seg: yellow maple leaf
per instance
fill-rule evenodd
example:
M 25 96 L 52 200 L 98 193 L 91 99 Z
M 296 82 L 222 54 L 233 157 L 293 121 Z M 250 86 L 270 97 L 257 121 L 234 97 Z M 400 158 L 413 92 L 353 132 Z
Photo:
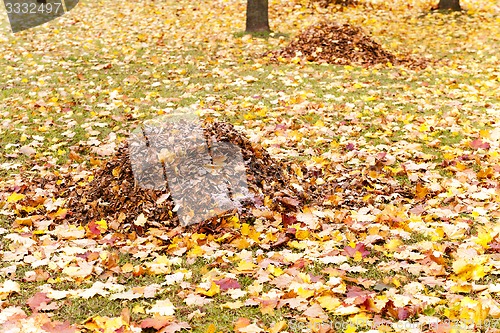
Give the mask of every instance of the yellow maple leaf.
M 471 280 L 478 280 L 485 276 L 488 271 L 490 270 L 490 266 L 484 266 L 486 258 L 479 258 L 474 260 L 468 259 L 459 258 L 453 262 L 453 270 L 459 279 L 464 281 Z
M 188 256 L 191 257 L 198 257 L 204 254 L 206 252 L 200 246 L 196 245 L 188 252 Z
M 345 333 L 355 333 L 356 331 L 356 326 L 351 324 L 349 324 L 344 332 Z
M 254 241 L 255 242 L 260 243 L 260 233 L 255 230 L 255 228 L 251 227 L 249 231 L 249 233 L 248 237 Z
M 25 198 L 25 195 L 18 193 L 15 192 L 8 196 L 7 201 L 7 202 L 12 203 L 18 202 L 19 201 Z
M 392 252 L 396 250 L 402 243 L 402 242 L 400 239 L 394 238 L 390 240 L 383 246 L 386 248 L 386 249 Z
M 471 321 L 477 324 L 485 321 L 489 314 L 489 307 L 484 307 L 481 301 L 471 299 L 470 297 L 464 297 L 460 303 L 460 319 L 467 321 Z
M 241 260 L 236 268 L 238 271 L 243 272 L 253 272 L 253 271 L 257 266 L 250 261 L 242 260 Z
M 121 271 L 124 273 L 128 273 L 133 272 L 134 268 L 133 264 L 129 263 L 124 264 L 121 268 Z
M 325 125 L 324 123 L 321 119 L 317 121 L 316 122 L 314 125 L 316 127 L 324 127 Z
M 304 240 L 308 238 L 309 236 L 309 231 L 307 230 L 297 230 L 295 234 L 295 237 L 300 240 Z
M 371 323 L 372 316 L 369 314 L 365 312 L 361 312 L 349 318 L 349 322 L 353 323 L 355 326 L 360 327 L 369 327 Z
M 257 111 L 256 114 L 260 117 L 265 117 L 267 114 L 267 108 L 265 107 L 263 107 Z
M 284 272 L 281 268 L 277 267 L 272 264 L 269 264 L 267 268 L 268 272 L 274 276 L 277 277 L 283 274 Z
M 241 226 L 241 234 L 245 236 L 249 235 L 250 229 L 250 225 L 247 223 L 243 223 Z
M 481 246 L 485 249 L 489 249 L 489 245 L 488 245 L 493 239 L 492 233 L 490 231 L 484 230 L 482 230 L 478 232 L 478 234 L 477 238 L 473 241 L 477 244 Z
M 123 318 L 119 317 L 110 318 L 108 317 L 95 316 L 88 319 L 83 325 L 87 329 L 93 332 L 111 333 L 116 332 L 119 330 L 128 331 L 128 325 Z
M 100 231 L 103 232 L 107 231 L 108 227 L 107 226 L 107 222 L 103 219 L 100 220 L 95 222 L 95 224 L 99 226 Z
M 242 249 L 249 248 L 247 247 L 251 246 L 251 245 L 246 238 L 237 238 L 231 242 L 231 245 L 233 245 L 239 249 L 241 250 Z
M 206 290 L 200 287 L 196 288 L 196 292 L 203 295 L 211 297 L 220 292 L 220 288 L 219 285 L 218 285 L 213 282 L 212 282 L 209 290 Z
M 300 287 L 299 287 L 296 292 L 298 296 L 302 297 L 307 299 L 308 298 L 313 296 L 314 294 L 314 290 L 304 289 L 306 288 Z
M 127 330 L 128 325 L 122 317 L 115 317 L 105 321 L 104 330 L 105 333 L 110 332 L 108 333 L 116 332 L 121 329 L 124 329 L 124 331 L 128 331 Z
M 462 284 L 453 285 L 450 289 L 451 292 L 456 293 L 470 293 L 472 290 L 472 285 L 468 283 L 460 283 Z
M 115 177 L 119 177 L 121 170 L 121 168 L 119 167 L 115 167 L 112 171 L 112 175 Z
M 216 329 L 216 326 L 212 323 L 211 322 L 206 331 L 206 333 L 215 333 Z
M 55 212 L 48 214 L 52 219 L 63 219 L 66 215 L 68 211 L 68 209 L 64 208 L 57 208 L 59 209 Z
M 480 137 L 488 139 L 489 137 L 490 139 L 490 134 L 489 130 L 485 129 L 481 129 L 479 133 L 480 133 Z
M 153 263 L 158 264 L 169 265 L 173 264 L 172 263 L 168 256 L 162 255 L 161 255 L 157 257 L 153 260 Z
M 356 251 L 353 258 L 354 261 L 357 262 L 361 261 L 363 258 L 362 253 L 360 251 Z
M 287 328 L 287 324 L 285 320 L 283 320 L 278 322 L 277 322 L 269 328 L 269 332 L 272 333 L 277 333 L 282 331 L 286 329 Z
M 338 298 L 331 296 L 321 296 L 316 299 L 322 308 L 323 308 L 329 311 L 333 311 L 338 308 L 341 304 L 340 300 Z
M 307 249 L 308 245 L 304 243 L 300 243 L 294 240 L 295 241 L 291 241 L 287 244 L 291 247 L 294 248 L 301 250 Z
M 240 301 L 237 301 L 233 302 L 227 302 L 219 306 L 222 308 L 234 309 L 238 309 L 244 306 L 244 303 Z
M 145 307 L 140 304 L 136 304 L 132 309 L 132 313 L 139 314 L 144 314 L 145 312 Z

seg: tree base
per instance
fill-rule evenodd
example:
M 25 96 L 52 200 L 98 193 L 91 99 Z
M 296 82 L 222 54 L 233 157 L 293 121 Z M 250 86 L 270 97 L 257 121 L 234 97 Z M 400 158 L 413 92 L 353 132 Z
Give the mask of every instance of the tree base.
M 434 7 L 430 10 L 437 10 L 443 12 L 448 12 L 452 11 L 453 12 L 457 12 L 462 11 L 459 0 L 440 0 L 440 2 Z
M 245 34 L 258 35 L 268 35 L 272 33 L 273 32 L 269 29 L 252 29 L 250 30 L 245 30 L 244 32 Z
M 437 12 L 445 14 L 456 13 L 460 13 L 465 11 L 461 8 L 459 9 L 441 8 L 440 8 L 436 6 L 431 8 L 431 12 Z

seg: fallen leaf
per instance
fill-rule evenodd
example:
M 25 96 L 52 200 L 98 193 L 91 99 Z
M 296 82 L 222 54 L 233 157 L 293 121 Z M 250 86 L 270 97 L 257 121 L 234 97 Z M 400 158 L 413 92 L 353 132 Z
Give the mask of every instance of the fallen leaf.
M 161 316 L 155 316 L 152 318 L 147 318 L 141 321 L 140 326 L 142 328 L 154 328 L 155 330 L 159 330 L 166 326 L 173 321 L 171 317 Z
M 40 310 L 44 310 L 46 307 L 51 301 L 51 299 L 47 297 L 47 294 L 42 292 L 38 292 L 30 298 L 28 299 L 26 304 L 28 305 L 33 312 L 37 312 Z

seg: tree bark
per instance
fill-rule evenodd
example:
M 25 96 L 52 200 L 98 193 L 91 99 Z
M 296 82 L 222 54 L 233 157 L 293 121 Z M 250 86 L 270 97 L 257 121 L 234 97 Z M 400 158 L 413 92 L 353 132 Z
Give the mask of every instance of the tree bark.
M 247 0 L 246 26 L 246 30 L 245 31 L 250 33 L 257 32 L 270 32 L 268 13 L 268 0 Z
M 461 11 L 460 0 L 440 0 L 438 7 L 440 10 L 444 10 Z

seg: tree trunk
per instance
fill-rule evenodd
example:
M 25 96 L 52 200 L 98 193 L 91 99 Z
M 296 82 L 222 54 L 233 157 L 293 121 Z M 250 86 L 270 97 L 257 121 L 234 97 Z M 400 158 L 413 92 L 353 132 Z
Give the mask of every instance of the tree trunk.
M 460 0 L 440 0 L 438 7 L 440 10 L 444 10 L 461 11 Z
M 268 0 L 247 0 L 246 26 L 246 30 L 245 31 L 250 33 L 257 32 L 270 32 L 269 22 L 268 15 Z

